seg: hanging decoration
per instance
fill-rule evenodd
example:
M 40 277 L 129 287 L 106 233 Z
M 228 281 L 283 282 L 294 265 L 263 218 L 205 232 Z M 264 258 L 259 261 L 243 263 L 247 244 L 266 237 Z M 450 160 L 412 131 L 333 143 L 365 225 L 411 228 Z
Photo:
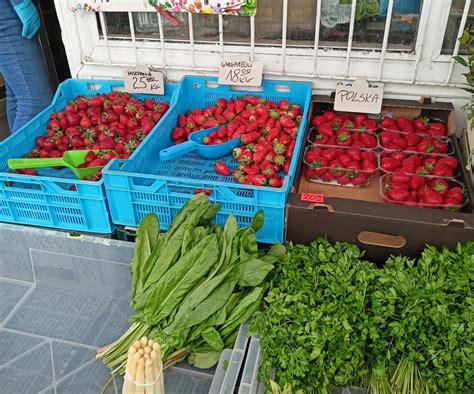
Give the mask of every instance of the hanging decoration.
M 173 12 L 186 12 L 206 14 L 217 14 L 243 16 L 255 16 L 257 11 L 257 0 L 148 0 L 150 5 L 155 7 L 158 6 L 164 11 Z

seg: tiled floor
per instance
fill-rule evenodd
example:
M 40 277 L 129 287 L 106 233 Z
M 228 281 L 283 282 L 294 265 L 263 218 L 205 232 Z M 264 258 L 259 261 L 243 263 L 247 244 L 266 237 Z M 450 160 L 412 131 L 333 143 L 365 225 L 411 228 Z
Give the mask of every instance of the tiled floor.
M 129 307 L 129 293 L 130 277 L 127 265 L 133 252 L 131 244 L 103 239 L 82 238 L 78 240 L 69 238 L 64 234 L 9 225 L 0 223 L 0 350 L 0 394 L 58 393 L 89 394 L 98 394 L 110 377 L 110 370 L 101 362 L 95 360 L 95 348 L 112 342 L 129 327 L 128 319 L 132 312 Z M 193 394 L 208 393 L 212 380 L 213 371 L 196 371 L 187 366 L 177 366 L 165 372 L 166 393 Z M 118 379 L 108 386 L 106 393 L 115 394 L 121 392 L 122 380 Z

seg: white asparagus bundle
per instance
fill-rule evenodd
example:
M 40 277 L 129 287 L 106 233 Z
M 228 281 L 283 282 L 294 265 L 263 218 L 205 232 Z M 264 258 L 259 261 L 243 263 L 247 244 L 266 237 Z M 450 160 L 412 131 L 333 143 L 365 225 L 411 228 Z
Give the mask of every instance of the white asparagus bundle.
M 144 337 L 139 340 L 134 342 L 129 348 L 122 394 L 165 394 L 163 370 L 161 355 L 160 345 L 152 340 Z

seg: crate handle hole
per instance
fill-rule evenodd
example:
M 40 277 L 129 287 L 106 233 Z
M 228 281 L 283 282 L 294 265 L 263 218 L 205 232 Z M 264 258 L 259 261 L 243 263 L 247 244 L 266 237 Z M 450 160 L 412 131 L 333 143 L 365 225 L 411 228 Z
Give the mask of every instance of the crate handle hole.
M 87 85 L 87 89 L 91 91 L 95 91 L 99 90 L 102 86 L 101 84 L 92 83 L 88 83 Z
M 253 92 L 260 93 L 264 91 L 262 87 L 260 86 L 256 87 L 242 86 L 230 86 L 230 90 L 233 91 L 240 91 Z
M 205 82 L 205 86 L 206 88 L 210 88 L 214 89 L 219 87 L 219 85 L 217 81 L 207 80 Z M 202 84 L 196 83 L 193 86 L 196 88 L 200 88 Z
M 286 93 L 290 92 L 291 89 L 289 85 L 287 85 L 275 84 L 274 86 L 273 84 L 273 89 L 278 92 Z
M 390 248 L 397 249 L 403 248 L 406 244 L 406 238 L 400 235 L 393 235 L 375 232 L 367 231 L 363 231 L 358 235 L 358 239 L 362 244 L 378 246 Z
M 113 85 L 115 86 L 111 86 L 111 90 L 114 91 L 123 91 L 124 87 L 124 85 Z

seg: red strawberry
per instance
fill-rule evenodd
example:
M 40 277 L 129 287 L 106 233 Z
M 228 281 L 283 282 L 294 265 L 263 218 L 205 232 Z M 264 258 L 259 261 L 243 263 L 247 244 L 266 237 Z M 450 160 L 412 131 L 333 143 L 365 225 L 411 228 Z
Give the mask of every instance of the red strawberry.
M 376 156 L 373 152 L 363 151 L 361 155 L 362 155 L 362 160 L 367 160 L 371 161 L 375 163 L 376 161 Z
M 371 134 L 365 133 L 361 133 L 360 136 L 360 140 L 365 148 L 375 148 L 377 145 L 377 140 L 375 136 Z
M 381 123 L 381 127 L 385 129 L 392 130 L 398 130 L 397 124 L 396 123 L 393 118 L 387 116 L 385 116 Z
M 394 133 L 386 132 L 384 131 L 379 134 L 379 138 L 380 142 L 383 147 L 388 147 L 392 140 L 395 135 Z
M 453 175 L 453 170 L 449 167 L 442 163 L 440 163 L 438 162 L 434 167 L 433 171 L 433 175 L 435 176 L 446 177 L 452 177 Z
M 429 128 L 428 132 L 433 135 L 441 136 L 445 136 L 447 134 L 446 125 L 440 122 L 433 122 L 429 124 Z
M 343 175 L 337 179 L 337 182 L 342 185 L 346 185 L 350 183 L 351 181 L 351 177 L 350 179 L 349 175 Z
M 423 176 L 417 175 L 416 174 L 412 176 L 408 184 L 410 188 L 411 189 L 416 191 L 423 187 L 426 183 L 425 178 L 421 177 Z
M 318 134 L 328 136 L 326 137 L 330 137 L 334 135 L 333 129 L 327 124 L 323 124 L 319 126 L 318 131 L 317 129 Z
M 268 179 L 268 185 L 275 188 L 278 188 L 282 186 L 282 182 L 281 178 L 276 176 Z
M 438 163 L 440 163 L 444 164 L 452 169 L 453 171 L 457 169 L 458 167 L 458 161 L 455 157 L 451 156 L 447 156 L 438 160 Z
M 258 186 L 264 186 L 267 182 L 267 178 L 263 175 L 247 175 L 247 180 L 249 180 L 253 185 Z
M 463 192 L 461 188 L 462 187 L 457 186 L 455 187 L 450 188 L 446 194 L 446 198 L 451 198 L 459 202 L 460 203 L 462 203 L 464 199 L 463 196 Z
M 426 187 L 421 190 L 423 190 L 424 198 L 424 203 L 428 204 L 437 205 L 442 204 L 443 202 L 443 197 L 438 193 L 432 189 Z
M 345 167 L 352 161 L 350 157 L 348 155 L 344 154 L 343 154 L 339 156 L 338 159 L 342 165 L 344 167 Z
M 397 149 L 406 149 L 408 145 L 406 139 L 399 135 L 395 135 L 392 139 L 392 143 L 397 146 Z
M 426 117 L 419 117 L 413 121 L 413 124 L 416 130 L 423 131 L 427 131 L 428 129 L 429 119 Z
M 377 167 L 373 161 L 367 160 L 363 160 L 362 163 L 362 169 L 365 171 L 371 172 L 375 172 L 377 168 Z
M 396 170 L 401 164 L 401 162 L 391 157 L 385 157 L 381 159 L 381 166 L 384 170 L 392 172 Z
M 393 158 L 399 161 L 403 162 L 403 161 L 406 157 L 406 153 L 403 151 L 399 151 L 401 152 L 395 152 L 390 155 Z
M 288 160 L 284 162 L 283 166 L 283 170 L 285 173 L 286 174 L 290 173 L 289 172 L 290 166 L 290 162 L 291 164 L 290 160 Z
M 410 196 L 409 191 L 401 188 L 394 188 L 388 192 L 387 195 L 390 200 L 398 202 L 404 202 L 408 200 Z
M 333 148 L 328 148 L 330 149 L 326 149 L 321 152 L 321 156 L 325 158 L 329 161 L 333 161 L 337 154 L 337 150 Z
M 228 176 L 230 175 L 230 170 L 228 166 L 223 162 L 222 161 L 218 161 L 215 165 L 215 167 L 214 167 L 216 172 L 221 175 Z
M 432 153 L 434 149 L 434 147 L 430 139 L 424 139 L 416 146 L 416 150 L 419 152 L 426 153 Z
M 449 186 L 447 182 L 443 179 L 436 179 L 432 181 L 430 187 L 435 191 L 439 193 L 440 195 L 445 196 L 447 193 L 449 189 Z
M 460 204 L 463 202 L 451 197 L 448 197 L 444 199 L 443 204 L 449 207 L 461 205 Z
M 412 178 L 408 175 L 401 172 L 394 172 L 391 177 L 391 181 L 395 183 L 399 183 L 404 184 L 409 183 Z
M 368 119 L 368 115 L 366 114 L 357 113 L 355 114 L 354 115 L 354 122 L 358 125 L 362 125 L 364 121 Z
M 403 130 L 407 125 L 412 125 L 412 124 L 411 120 L 410 120 L 405 117 L 399 117 L 395 119 L 395 121 L 399 130 Z
M 353 160 L 358 162 L 362 160 L 362 152 L 360 148 L 356 147 L 352 147 L 352 148 L 347 149 L 346 153 L 349 158 Z M 369 152 L 365 152 L 363 153 L 367 153 Z M 367 159 L 366 157 L 363 159 Z
M 448 151 L 448 143 L 446 140 L 440 139 L 434 139 L 434 141 L 432 141 L 435 153 L 439 153 L 446 154 Z
M 366 176 L 367 175 L 365 175 L 361 173 L 358 173 L 352 177 L 351 180 L 352 184 L 355 186 L 365 186 L 368 180 Z
M 311 124 L 317 127 L 324 123 L 326 120 L 326 118 L 322 115 L 316 115 L 312 120 Z

